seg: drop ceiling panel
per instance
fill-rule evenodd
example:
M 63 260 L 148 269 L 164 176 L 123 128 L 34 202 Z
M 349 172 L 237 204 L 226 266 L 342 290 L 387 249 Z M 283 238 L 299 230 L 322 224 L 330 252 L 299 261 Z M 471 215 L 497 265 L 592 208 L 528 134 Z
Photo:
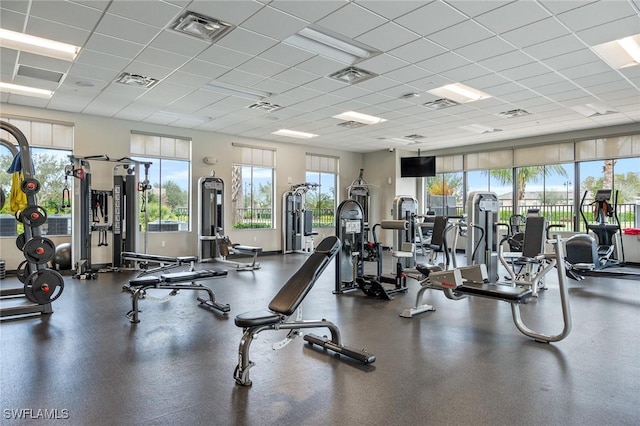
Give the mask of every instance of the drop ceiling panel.
M 8 30 L 15 31 L 19 32 L 23 30 L 25 19 L 26 21 L 26 14 L 16 12 L 2 8 L 0 8 L 0 27 Z M 4 6 L 4 2 L 3 2 L 1 6 Z M 23 3 L 27 4 L 26 2 Z
M 614 21 L 625 17 L 637 15 L 637 13 L 629 3 L 625 1 L 605 1 L 603 2 L 597 2 L 585 5 L 557 15 L 557 19 L 569 27 L 572 31 L 578 31 L 593 27 L 599 26 L 603 23 Z
M 157 66 L 174 69 L 178 69 L 190 60 L 190 57 L 157 49 L 151 47 L 147 47 L 136 57 L 136 61 L 142 62 Z
M 276 94 L 283 93 L 298 86 L 285 82 L 284 81 L 276 80 L 272 78 L 268 78 L 263 80 L 258 83 L 253 85 L 252 87 L 257 89 L 263 91 Z
M 474 17 L 488 12 L 501 7 L 515 0 L 496 0 L 488 1 L 466 0 L 446 0 L 453 7 L 470 17 Z
M 76 63 L 70 70 L 68 76 L 66 80 L 73 79 L 89 79 L 101 81 L 110 81 L 114 79 L 119 73 L 110 69 L 102 68 L 84 64 Z
M 226 67 L 233 68 L 238 66 L 250 60 L 253 56 L 230 49 L 216 45 L 212 45 L 197 56 L 198 59 Z
M 296 69 L 290 68 L 272 77 L 275 79 L 283 81 L 291 84 L 298 85 L 303 85 L 319 78 L 317 75 L 304 71 Z
M 611 68 L 608 65 L 601 61 L 599 62 L 595 62 L 584 64 L 561 70 L 561 74 L 570 79 L 577 78 L 602 73 L 607 71 Z
M 503 55 L 509 52 L 516 53 L 513 46 L 505 42 L 498 37 L 494 36 L 478 42 L 473 42 L 466 46 L 456 49 L 456 53 L 461 55 L 468 59 L 475 61 L 480 61 L 484 59 Z
M 422 68 L 413 65 L 409 65 L 386 73 L 387 77 L 397 81 L 400 83 L 409 83 L 422 78 L 425 78 L 432 75 L 433 73 Z
M 317 24 L 326 28 L 331 28 L 333 31 L 350 38 L 354 38 L 383 24 L 387 21 L 384 18 L 350 1 L 347 5 L 337 10 L 326 17 L 317 21 Z
M 131 61 L 128 59 L 87 49 L 83 49 L 76 60 L 76 63 L 94 66 L 96 67 L 114 70 L 121 70 Z
M 558 22 L 552 18 L 548 18 L 517 29 L 501 34 L 504 39 L 517 47 L 522 48 L 540 43 L 549 40 L 555 39 L 568 34 L 567 30 Z
M 453 69 L 470 64 L 471 62 L 460 55 L 450 52 L 445 53 L 426 60 L 417 62 L 416 65 L 432 72 L 437 73 L 441 73 L 445 71 Z
M 64 24 L 69 26 L 81 28 L 85 30 L 92 30 L 101 18 L 101 12 L 95 9 L 67 1 L 31 1 L 30 14 L 35 17 Z
M 106 14 L 95 29 L 96 33 L 102 34 L 140 44 L 148 44 L 162 29 L 111 14 Z
M 461 13 L 445 3 L 439 2 L 432 2 L 407 14 L 395 19 L 396 22 L 421 35 L 426 35 L 431 34 L 461 22 L 465 20 L 465 16 Z
M 51 71 L 55 71 L 65 73 L 71 68 L 72 62 L 57 59 L 29 53 L 21 52 L 19 58 L 19 63 L 25 65 Z
M 516 1 L 508 4 L 499 8 L 476 17 L 475 20 L 484 25 L 492 31 L 499 34 L 504 33 L 529 24 L 549 17 L 549 13 L 536 3 L 531 1 Z
M 220 1 L 202 0 L 195 0 L 188 5 L 188 10 L 200 13 L 225 22 L 235 25 L 239 25 L 265 6 L 259 2 L 247 0 Z
M 287 69 L 287 66 L 260 58 L 255 58 L 251 59 L 238 67 L 237 68 L 238 70 L 246 72 L 264 77 L 270 77 L 283 71 Z
M 518 50 L 519 51 L 513 51 L 500 55 L 478 61 L 479 64 L 484 67 L 494 71 L 501 71 L 534 62 L 534 59 Z
M 421 38 L 421 36 L 399 25 L 392 22 L 388 22 L 357 37 L 355 40 L 370 46 L 378 50 L 385 52 L 389 51 Z
M 144 47 L 143 45 L 100 34 L 94 33 L 90 38 L 85 47 L 87 49 L 127 59 L 133 59 Z
M 340 62 L 327 58 L 320 56 L 316 56 L 297 65 L 296 68 L 320 76 L 327 76 L 343 68 L 344 64 Z
M 208 42 L 170 30 L 164 30 L 148 45 L 158 49 L 189 56 L 196 55 L 210 46 Z
M 473 21 L 464 21 L 435 33 L 428 35 L 429 40 L 433 41 L 446 48 L 453 50 L 475 43 L 494 36 L 494 34 Z M 497 50 L 496 54 L 514 49 L 508 46 L 505 47 L 503 42 L 496 40 L 494 46 Z M 488 47 L 485 45 L 480 45 L 484 48 Z M 465 51 L 469 54 L 469 49 Z
M 241 27 L 278 40 L 283 40 L 291 35 L 296 33 L 307 26 L 307 22 L 301 19 L 295 17 L 289 14 L 267 6 L 252 16 L 242 23 Z
M 89 37 L 91 33 L 85 30 L 34 17 L 30 17 L 27 22 L 26 32 L 31 35 L 42 37 L 61 42 L 67 43 L 78 46 L 83 46 Z
M 592 46 L 633 35 L 638 34 L 638 16 L 630 16 L 632 17 L 623 18 L 613 22 L 605 23 L 599 25 L 576 33 L 579 38 L 584 41 L 587 45 Z
M 145 77 L 155 78 L 153 79 L 161 80 L 168 76 L 173 70 L 169 68 L 161 67 L 145 63 L 138 61 L 133 61 L 126 67 L 125 67 L 124 71 L 133 74 L 141 75 Z
M 322 19 L 336 10 L 346 5 L 346 3 L 335 1 L 299 1 L 287 1 L 271 2 L 270 6 L 286 12 L 312 23 Z
M 257 33 L 240 28 L 236 28 L 216 43 L 220 46 L 225 47 L 250 55 L 257 55 L 273 46 L 277 44 L 278 40 L 261 35 Z
M 538 60 L 553 57 L 585 48 L 585 44 L 572 34 L 568 34 L 547 41 L 535 44 L 522 48 L 522 51 Z
M 159 28 L 165 27 L 167 23 L 173 21 L 180 12 L 181 7 L 165 2 L 156 1 L 151 4 L 147 1 L 133 0 L 116 0 L 109 8 L 109 12 L 120 16 Z

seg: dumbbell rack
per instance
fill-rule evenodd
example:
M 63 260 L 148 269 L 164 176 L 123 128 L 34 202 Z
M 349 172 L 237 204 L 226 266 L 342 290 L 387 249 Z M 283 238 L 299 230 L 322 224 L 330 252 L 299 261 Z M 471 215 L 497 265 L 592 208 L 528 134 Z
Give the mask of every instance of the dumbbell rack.
M 37 199 L 36 195 L 40 189 L 40 184 L 35 177 L 27 139 L 19 129 L 8 122 L 0 121 L 0 128 L 14 137 L 17 142 L 21 159 L 23 178 L 21 188 L 26 195 L 27 205 L 22 211 L 16 213 L 16 219 L 24 224 L 24 232 L 17 237 L 16 244 L 23 252 L 25 259 L 18 268 L 17 276 L 24 285 L 16 288 L 0 289 L 0 298 L 13 298 L 23 296 L 31 303 L 0 308 L 0 317 L 19 316 L 38 314 L 49 314 L 53 312 L 51 303 L 61 295 L 64 288 L 64 279 L 58 272 L 49 268 L 47 264 L 53 257 L 55 253 L 55 244 L 49 239 L 42 236 L 41 227 L 47 221 L 47 214 L 45 209 L 37 204 Z

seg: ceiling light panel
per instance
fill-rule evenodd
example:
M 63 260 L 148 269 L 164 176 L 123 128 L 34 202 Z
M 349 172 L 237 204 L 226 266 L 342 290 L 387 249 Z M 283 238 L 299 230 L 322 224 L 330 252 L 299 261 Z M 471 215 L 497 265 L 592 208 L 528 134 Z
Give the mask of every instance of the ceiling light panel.
M 369 58 L 381 53 L 370 47 L 326 30 L 321 30 L 314 28 L 308 27 L 301 30 L 296 34 L 292 35 L 284 40 L 283 42 L 317 54 L 331 58 L 341 62 L 351 64 L 361 60 Z
M 459 103 L 466 103 L 491 98 L 491 96 L 483 92 L 462 84 L 460 83 L 453 83 L 430 90 L 428 90 L 428 93 L 443 98 L 449 99 Z
M 619 69 L 640 64 L 640 34 L 631 36 L 594 46 L 592 49 L 606 62 L 612 67 L 616 69 Z
M 34 97 L 46 99 L 50 99 L 53 95 L 53 91 L 24 86 L 13 84 L 8 83 L 0 82 L 0 92 L 4 92 L 8 93 L 21 95 Z
M 346 112 L 332 117 L 338 119 L 348 121 L 353 121 L 367 125 L 376 124 L 381 123 L 387 121 L 386 119 L 368 115 L 352 111 Z
M 0 47 L 10 48 L 8 49 L 18 50 L 44 56 L 50 57 L 67 61 L 74 61 L 80 51 L 80 47 L 47 39 L 26 34 L 12 31 L 0 28 Z
M 272 95 L 271 93 L 252 88 L 248 88 L 217 80 L 210 83 L 207 83 L 204 88 L 220 93 L 251 100 L 255 101 L 259 101 Z
M 614 109 L 603 103 L 599 102 L 588 103 L 588 104 L 571 107 L 573 110 L 585 116 L 586 117 L 590 117 L 609 114 L 615 113 L 619 112 Z
M 171 24 L 171 28 L 175 31 L 213 43 L 222 38 L 234 28 L 234 26 L 223 21 L 190 11 L 186 11 L 181 15 Z
M 301 139 L 309 139 L 318 136 L 318 135 L 310 133 L 296 131 L 285 129 L 281 129 L 277 131 L 271 133 L 275 135 L 291 137 Z

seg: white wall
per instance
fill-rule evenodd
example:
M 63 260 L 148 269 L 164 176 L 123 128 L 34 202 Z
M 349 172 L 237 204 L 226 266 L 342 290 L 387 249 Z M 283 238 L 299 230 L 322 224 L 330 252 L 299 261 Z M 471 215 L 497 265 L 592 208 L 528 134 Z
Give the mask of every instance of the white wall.
M 290 182 L 294 184 L 305 182 L 305 153 L 324 154 L 339 157 L 339 201 L 346 198 L 346 187 L 357 177 L 363 161 L 362 154 L 324 149 L 320 147 L 271 142 L 187 129 L 86 115 L 52 111 L 35 108 L 1 104 L 2 114 L 36 120 L 53 120 L 74 123 L 74 155 L 83 156 L 106 154 L 111 158 L 129 157 L 130 131 L 140 131 L 192 138 L 191 232 L 161 233 L 148 233 L 149 246 L 146 252 L 171 256 L 194 255 L 197 251 L 197 182 L 200 177 L 210 175 L 212 168 L 225 182 L 225 230 L 233 242 L 261 246 L 266 251 L 281 251 L 281 195 L 290 188 Z M 263 230 L 232 230 L 231 195 L 230 186 L 233 142 L 273 148 L 277 149 L 275 187 L 276 216 L 275 229 Z M 93 189 L 111 189 L 113 164 L 94 161 L 91 165 Z M 15 238 L 0 238 L 0 258 L 7 260 L 7 269 L 14 269 L 23 258 L 22 253 L 15 247 Z M 93 263 L 107 262 L 110 258 L 110 248 L 93 247 Z M 320 228 L 317 242 L 323 237 L 334 233 L 334 228 Z M 219 159 L 214 167 L 203 162 L 204 156 Z M 97 235 L 94 235 L 94 247 L 97 243 Z M 377 170 L 372 166 L 371 174 Z

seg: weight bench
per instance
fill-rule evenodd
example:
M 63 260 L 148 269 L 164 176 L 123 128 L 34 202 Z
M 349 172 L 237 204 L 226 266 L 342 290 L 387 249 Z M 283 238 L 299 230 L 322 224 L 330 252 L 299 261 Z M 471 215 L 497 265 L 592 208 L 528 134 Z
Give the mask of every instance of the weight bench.
M 143 270 L 138 274 L 138 278 L 143 276 L 165 271 L 186 265 L 189 265 L 189 271 L 194 271 L 194 265 L 198 260 L 198 256 L 185 256 L 175 257 L 132 252 L 121 252 L 121 259 L 123 264 L 127 261 L 131 261 L 140 266 Z M 149 268 L 149 264 L 158 264 L 158 266 L 153 268 Z M 129 288 L 124 288 L 124 290 L 129 290 Z
M 241 271 L 253 270 L 260 269 L 260 264 L 257 260 L 258 253 L 262 253 L 262 247 L 251 246 L 231 243 L 228 237 L 216 238 L 216 243 L 218 246 L 218 252 L 220 256 L 214 259 L 218 262 L 233 266 L 236 270 Z M 236 254 L 251 255 L 252 259 L 251 263 L 245 263 L 234 261 L 227 259 L 227 255 L 233 255 Z
M 342 345 L 340 332 L 337 326 L 331 322 L 325 320 L 313 321 L 305 321 L 298 318 L 288 322 L 291 315 L 296 311 L 319 277 L 340 249 L 340 240 L 333 235 L 324 239 L 298 270 L 284 285 L 270 303 L 267 310 L 244 313 L 236 316 L 235 321 L 236 326 L 243 328 L 244 333 L 241 339 L 239 347 L 239 360 L 234 372 L 234 379 L 238 385 L 250 386 L 252 382 L 249 378 L 249 369 L 255 365 L 249 358 L 250 345 L 260 332 L 267 330 L 291 330 L 287 336 L 289 340 L 300 334 L 300 328 L 317 328 L 324 327 L 328 328 L 332 338 L 322 337 L 312 334 L 305 335 L 303 340 L 357 360 L 365 364 L 369 364 L 375 362 L 375 356 L 363 349 L 359 350 Z
M 208 287 L 195 281 L 199 280 L 223 277 L 227 275 L 227 270 L 207 270 L 191 271 L 163 274 L 159 276 L 146 276 L 134 278 L 133 280 L 129 281 L 128 286 L 132 293 L 132 309 L 126 315 L 132 323 L 140 323 L 139 314 L 138 301 L 140 297 L 144 296 L 149 289 L 168 289 L 172 290 L 171 295 L 176 295 L 178 290 L 199 290 L 206 291 L 209 296 L 208 300 L 201 297 L 197 298 L 200 307 L 216 310 L 224 314 L 230 311 L 230 305 L 216 302 L 214 292 Z M 181 284 L 187 282 L 191 284 Z

